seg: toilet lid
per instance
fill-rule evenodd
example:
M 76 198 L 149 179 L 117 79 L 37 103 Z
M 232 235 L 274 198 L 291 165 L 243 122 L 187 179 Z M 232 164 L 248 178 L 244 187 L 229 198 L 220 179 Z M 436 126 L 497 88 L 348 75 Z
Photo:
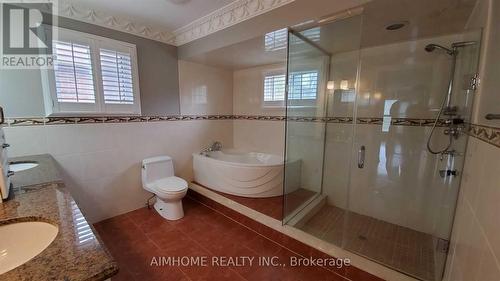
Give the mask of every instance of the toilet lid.
M 164 192 L 177 192 L 184 191 L 188 186 L 187 182 L 183 179 L 178 177 L 173 176 L 175 177 L 170 177 L 158 180 L 152 183 L 150 187 L 159 191 Z

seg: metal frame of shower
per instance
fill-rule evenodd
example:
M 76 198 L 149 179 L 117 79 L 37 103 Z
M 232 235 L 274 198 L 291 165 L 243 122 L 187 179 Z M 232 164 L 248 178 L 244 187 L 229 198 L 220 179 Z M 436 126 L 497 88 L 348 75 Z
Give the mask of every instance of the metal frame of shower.
M 300 33 L 302 31 L 330 24 L 356 16 L 362 15 L 365 7 L 359 6 L 342 12 L 323 17 L 318 20 L 301 24 L 287 28 L 286 62 L 285 93 L 285 141 L 284 150 L 283 185 L 283 197 L 282 220 L 282 225 L 286 224 L 323 193 L 324 170 L 327 133 L 327 124 L 326 119 L 323 123 L 324 128 L 321 176 L 320 189 L 318 193 L 308 200 L 309 202 L 300 208 L 294 209 L 287 217 L 286 210 L 286 170 L 288 141 L 288 105 L 289 83 L 289 77 L 290 71 L 289 67 L 290 49 L 290 34 L 292 34 L 318 50 L 329 58 L 326 68 L 323 113 L 323 118 L 328 117 L 328 98 L 327 86 L 330 76 L 332 54 L 311 40 Z M 354 137 L 355 131 L 355 123 L 357 111 L 358 95 L 358 83 L 356 83 L 355 90 L 355 96 L 352 128 L 352 137 Z M 359 81 L 360 69 L 360 59 L 358 56 L 358 66 L 355 80 Z M 351 172 L 349 168 L 349 183 L 350 181 Z M 349 167 L 352 161 L 350 156 L 349 160 Z M 351 152 L 354 148 L 354 143 L 352 143 Z M 347 199 L 349 201 L 349 192 Z

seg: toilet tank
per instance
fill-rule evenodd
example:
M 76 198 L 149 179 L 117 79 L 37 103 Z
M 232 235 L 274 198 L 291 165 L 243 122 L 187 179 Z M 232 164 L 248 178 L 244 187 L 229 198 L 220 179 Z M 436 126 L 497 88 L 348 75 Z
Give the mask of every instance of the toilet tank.
M 159 156 L 157 157 L 147 158 L 142 161 L 142 181 L 143 185 L 147 183 L 150 183 L 160 179 L 169 177 L 174 176 L 174 170 L 172 158 L 168 156 Z

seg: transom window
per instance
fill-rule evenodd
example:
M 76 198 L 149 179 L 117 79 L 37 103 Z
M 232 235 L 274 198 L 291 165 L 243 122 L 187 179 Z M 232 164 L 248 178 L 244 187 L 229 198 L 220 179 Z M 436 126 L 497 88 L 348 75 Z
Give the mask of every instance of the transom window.
M 48 84 L 48 92 L 46 100 L 50 103 L 47 107 L 49 115 L 98 114 L 140 114 L 140 100 L 136 51 L 135 45 L 89 34 L 59 28 L 58 39 L 52 44 L 55 57 L 54 64 L 54 71 L 49 73 L 44 81 Z
M 267 33 L 265 36 L 265 50 L 268 51 L 275 51 L 279 50 L 284 49 L 287 47 L 287 35 L 288 31 L 285 27 L 285 29 L 282 29 Z
M 265 51 L 275 51 L 279 50 L 286 49 L 288 42 L 287 43 L 288 37 L 288 30 L 285 28 L 270 32 L 266 34 L 264 39 Z M 302 31 L 301 34 L 306 37 L 310 40 L 315 42 L 320 41 L 321 34 L 321 30 L 319 27 L 315 27 L 308 30 Z M 296 37 L 292 44 L 303 44 L 304 42 L 303 40 L 297 38 Z

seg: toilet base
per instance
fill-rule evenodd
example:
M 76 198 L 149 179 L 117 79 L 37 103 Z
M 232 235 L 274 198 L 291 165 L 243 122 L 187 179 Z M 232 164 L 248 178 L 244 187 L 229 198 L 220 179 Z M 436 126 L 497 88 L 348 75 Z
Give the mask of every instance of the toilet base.
M 177 201 L 173 202 L 166 202 L 156 197 L 156 201 L 154 205 L 155 210 L 164 218 L 168 220 L 177 220 L 183 218 L 184 214 L 183 210 L 182 201 L 181 199 Z

